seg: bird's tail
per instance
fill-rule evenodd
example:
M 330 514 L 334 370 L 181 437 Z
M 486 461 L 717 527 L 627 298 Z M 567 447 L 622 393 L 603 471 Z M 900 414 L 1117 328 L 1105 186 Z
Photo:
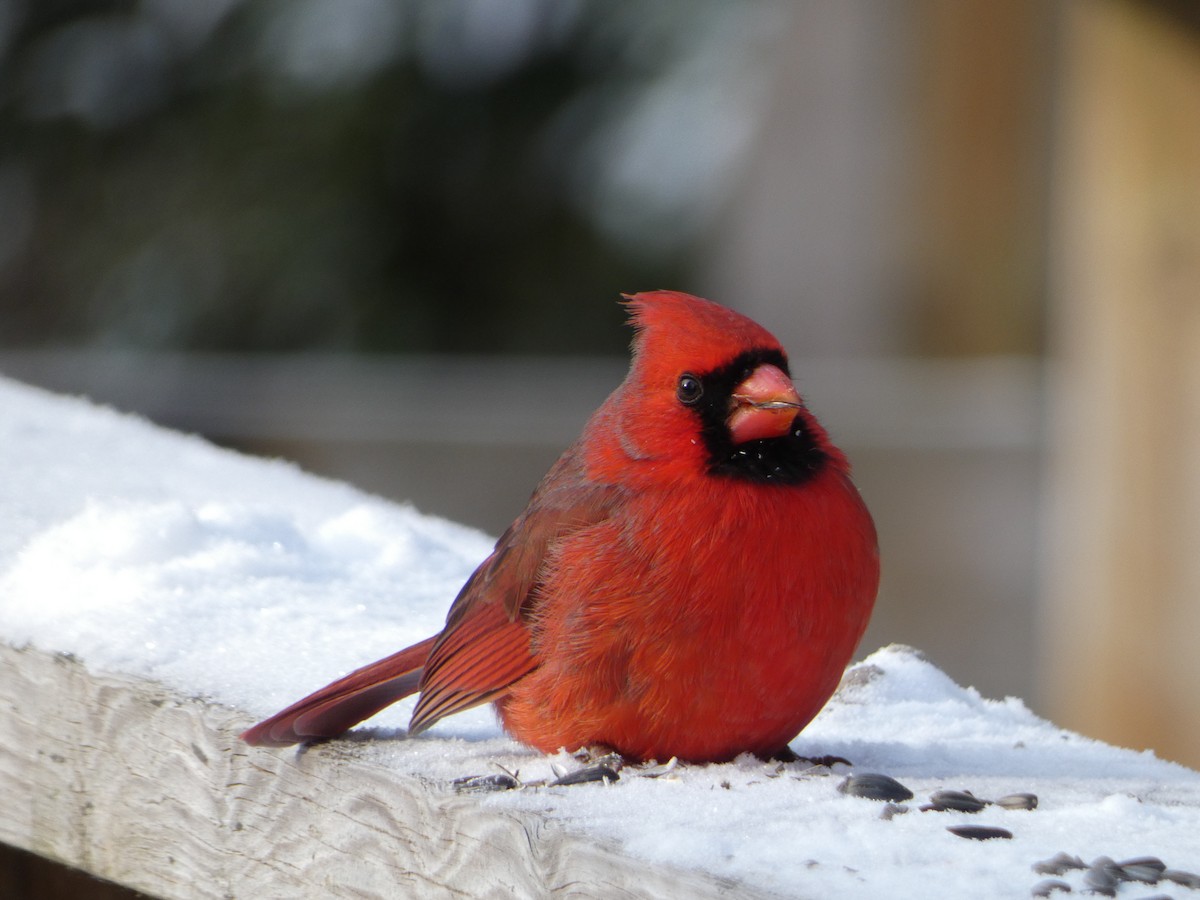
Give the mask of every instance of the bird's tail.
M 253 745 L 282 747 L 311 740 L 335 737 L 393 703 L 417 691 L 427 658 L 438 637 L 435 636 L 361 668 L 330 684 L 255 725 L 241 735 L 242 740 Z

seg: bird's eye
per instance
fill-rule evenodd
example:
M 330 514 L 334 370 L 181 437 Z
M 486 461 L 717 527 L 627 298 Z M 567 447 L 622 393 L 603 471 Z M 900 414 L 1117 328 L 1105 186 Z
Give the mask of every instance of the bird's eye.
M 700 380 L 691 374 L 685 373 L 678 379 L 676 392 L 678 400 L 685 405 L 693 405 L 703 396 L 703 386 Z

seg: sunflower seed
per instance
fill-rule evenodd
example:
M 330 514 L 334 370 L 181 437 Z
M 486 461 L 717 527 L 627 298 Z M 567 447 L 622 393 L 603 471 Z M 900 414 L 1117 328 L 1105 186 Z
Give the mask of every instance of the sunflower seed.
M 1123 875 L 1122 880 L 1152 885 L 1157 884 L 1161 879 L 1161 871 L 1152 866 L 1142 865 L 1120 865 L 1119 867 Z
M 975 840 L 1012 839 L 1014 834 L 1006 829 L 992 826 L 974 825 L 964 825 L 960 826 L 949 826 L 946 830 L 957 836 Z
M 1083 880 L 1086 892 L 1099 895 L 1114 897 L 1117 889 L 1118 879 L 1105 868 L 1094 865 L 1084 873 Z
M 1032 890 L 1032 897 L 1039 898 L 1049 898 L 1053 892 L 1058 891 L 1066 893 L 1071 893 L 1072 889 L 1068 883 L 1064 881 L 1056 879 L 1046 879 L 1036 884 Z
M 980 811 L 987 805 L 986 801 L 978 800 L 971 792 L 951 790 L 939 790 L 930 795 L 930 804 L 921 807 L 921 811 L 957 811 L 967 813 L 976 813 Z
M 1104 871 L 1108 875 L 1117 882 L 1125 880 L 1124 873 L 1120 866 L 1110 857 L 1102 855 L 1095 858 L 1090 864 L 1091 869 Z
M 511 775 L 504 773 L 475 776 L 468 776 L 456 779 L 452 783 L 453 789 L 460 793 L 476 793 L 495 792 L 514 789 L 520 787 L 520 782 Z
M 1142 856 L 1124 860 L 1117 863 L 1123 870 L 1132 867 L 1152 869 L 1160 875 L 1166 868 L 1165 863 L 1157 857 L 1151 856 Z
M 896 780 L 887 775 L 875 773 L 848 776 L 838 786 L 839 792 L 852 796 L 875 800 L 901 802 L 914 798 L 913 792 Z
M 620 777 L 616 770 L 605 764 L 596 764 L 567 773 L 550 782 L 548 786 L 564 786 L 598 782 L 610 783 L 618 781 Z
M 1200 875 L 1189 871 L 1167 868 L 1161 874 L 1161 879 L 1186 887 L 1194 889 L 1200 889 Z
M 1013 793 L 1001 797 L 993 802 L 997 805 L 1004 808 L 1018 810 L 1032 810 L 1037 808 L 1038 804 L 1038 799 L 1036 795 L 1031 793 Z
M 1080 857 L 1068 854 L 1064 852 L 1059 852 L 1054 857 L 1034 863 L 1031 868 L 1036 874 L 1051 875 L 1060 875 L 1069 870 L 1076 869 L 1086 869 L 1087 865 Z

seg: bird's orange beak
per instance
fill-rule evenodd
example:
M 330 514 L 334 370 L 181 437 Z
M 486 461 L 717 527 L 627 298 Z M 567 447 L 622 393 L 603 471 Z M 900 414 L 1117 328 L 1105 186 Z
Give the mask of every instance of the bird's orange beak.
M 763 363 L 733 390 L 732 405 L 727 424 L 734 445 L 754 440 L 780 437 L 788 433 L 801 406 L 800 398 L 790 378 L 779 367 Z

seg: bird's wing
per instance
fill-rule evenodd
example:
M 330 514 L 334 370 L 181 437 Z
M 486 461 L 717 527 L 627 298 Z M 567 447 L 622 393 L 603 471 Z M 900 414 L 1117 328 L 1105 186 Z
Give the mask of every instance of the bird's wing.
M 420 685 L 420 696 L 410 723 L 410 735 L 425 730 L 442 717 L 500 697 L 518 680 L 536 667 L 528 621 L 536 608 L 544 564 L 558 538 L 607 519 L 621 493 L 615 485 L 593 483 L 585 476 L 573 447 L 553 466 L 534 493 L 524 513 L 501 535 L 492 554 L 481 564 L 461 590 L 448 613 L 446 626 L 428 657 Z

